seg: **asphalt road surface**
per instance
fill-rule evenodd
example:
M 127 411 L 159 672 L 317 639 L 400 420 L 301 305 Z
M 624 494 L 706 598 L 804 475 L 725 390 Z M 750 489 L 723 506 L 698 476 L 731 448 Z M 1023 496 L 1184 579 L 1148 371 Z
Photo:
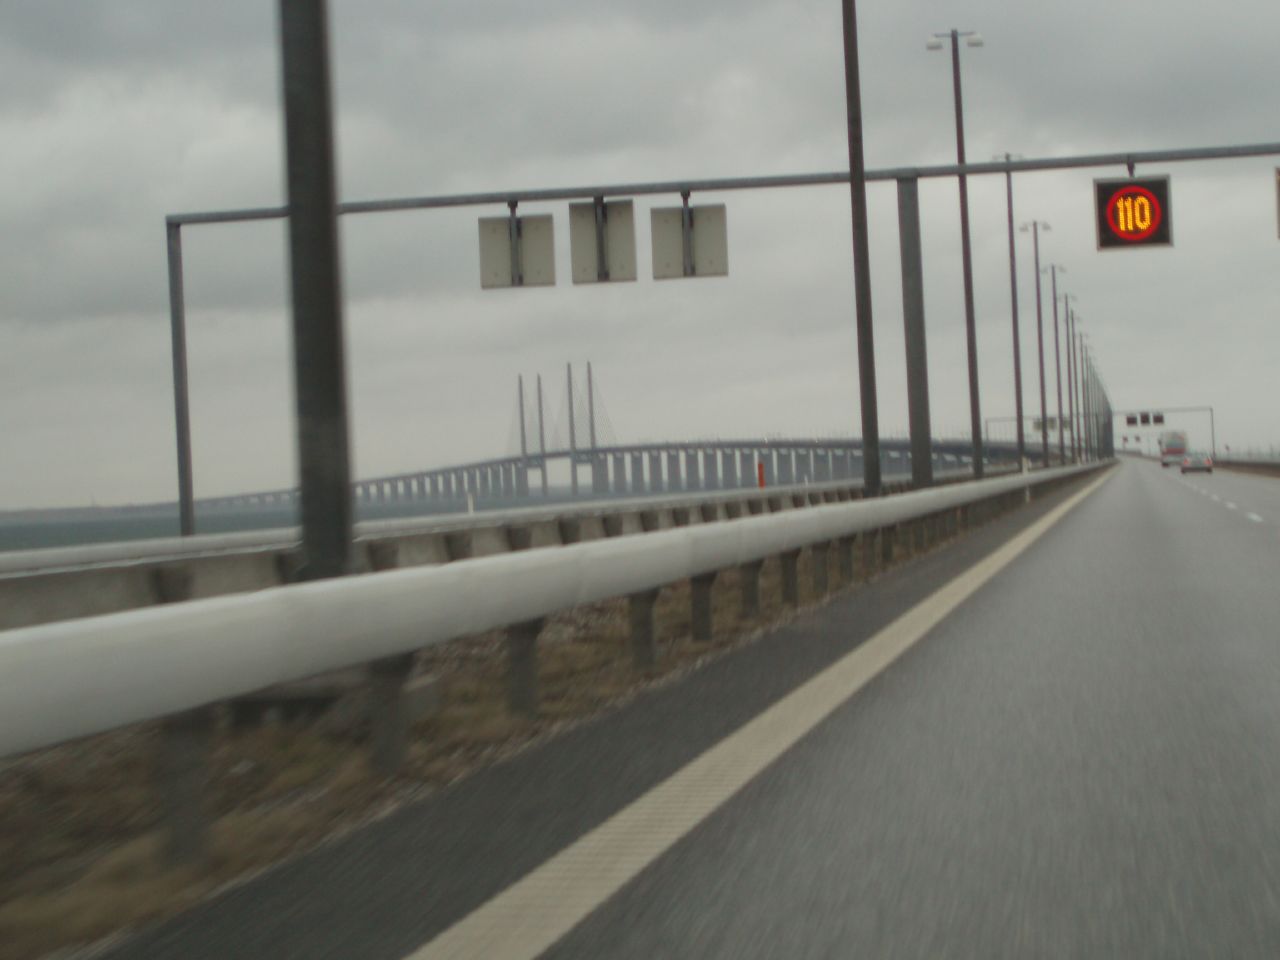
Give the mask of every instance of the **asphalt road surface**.
M 1127 461 L 1060 517 L 1055 514 L 1078 488 L 1047 498 L 846 596 L 700 671 L 265 876 L 119 947 L 112 958 L 506 958 L 1201 957 L 1280 958 L 1280 481 L 1220 472 L 1184 476 L 1148 462 Z

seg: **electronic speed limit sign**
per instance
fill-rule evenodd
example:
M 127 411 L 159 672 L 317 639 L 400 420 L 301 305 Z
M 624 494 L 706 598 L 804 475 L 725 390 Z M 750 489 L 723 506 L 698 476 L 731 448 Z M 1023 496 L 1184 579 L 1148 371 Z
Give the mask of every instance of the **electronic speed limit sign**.
M 1172 241 L 1169 177 L 1154 178 L 1094 180 L 1098 249 L 1110 249 L 1126 247 L 1169 246 Z

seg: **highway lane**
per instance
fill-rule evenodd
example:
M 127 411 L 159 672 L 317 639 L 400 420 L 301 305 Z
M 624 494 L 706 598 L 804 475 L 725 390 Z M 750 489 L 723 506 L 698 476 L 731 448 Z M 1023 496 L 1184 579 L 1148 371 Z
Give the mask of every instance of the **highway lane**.
M 1235 512 L 1249 522 L 1266 525 L 1280 533 L 1280 478 L 1219 469 L 1211 473 L 1191 472 L 1184 475 L 1172 467 L 1163 471 L 1171 478 L 1227 510 Z
M 1275 589 L 1280 543 L 1271 530 L 1236 516 L 1152 464 L 1130 463 L 902 659 L 551 950 L 548 957 L 1280 957 L 1280 596 Z
M 1128 463 L 904 655 L 765 768 L 635 876 L 546 953 L 550 957 L 1280 956 L 1280 602 L 1273 588 L 1280 538 L 1147 463 Z M 427 956 L 442 935 L 635 806 L 816 675 L 818 679 L 976 564 L 1054 505 L 1052 500 L 1000 520 L 617 712 L 517 757 L 121 945 L 111 957 L 364 957 L 374 960 Z M 477 949 L 458 956 L 498 957 Z

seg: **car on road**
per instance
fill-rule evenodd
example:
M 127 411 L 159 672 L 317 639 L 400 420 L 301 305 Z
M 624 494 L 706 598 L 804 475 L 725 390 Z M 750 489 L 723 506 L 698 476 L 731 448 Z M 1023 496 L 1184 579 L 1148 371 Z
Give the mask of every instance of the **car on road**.
M 1212 458 L 1208 454 L 1200 452 L 1189 452 L 1183 458 L 1181 465 L 1181 473 L 1185 474 L 1190 471 L 1204 471 L 1210 473 L 1213 471 L 1213 463 Z

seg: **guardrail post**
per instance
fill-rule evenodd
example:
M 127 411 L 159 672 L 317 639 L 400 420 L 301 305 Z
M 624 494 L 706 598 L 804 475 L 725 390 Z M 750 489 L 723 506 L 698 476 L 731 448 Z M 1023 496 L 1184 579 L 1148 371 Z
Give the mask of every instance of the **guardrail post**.
M 812 573 L 812 579 L 815 595 L 819 598 L 824 597 L 829 591 L 829 564 L 830 542 L 820 542 L 811 545 Z
M 851 536 L 839 539 L 835 545 L 835 550 L 841 583 L 847 586 L 854 582 L 854 547 L 856 538 Z
M 740 565 L 739 572 L 741 584 L 741 616 L 744 620 L 758 617 L 760 610 L 760 594 L 759 585 L 763 561 L 757 561 Z
M 215 720 L 212 708 L 205 706 L 168 716 L 162 720 L 158 770 L 165 831 L 163 855 L 169 864 L 189 864 L 203 859 L 207 852 L 210 818 L 205 803 L 205 793 Z M 161 566 L 152 571 L 152 588 L 160 604 L 181 602 L 192 598 L 194 580 L 191 570 L 182 566 Z
M 709 642 L 712 638 L 713 627 L 712 620 L 711 591 L 716 577 L 715 572 L 691 577 L 691 627 L 692 639 L 697 642 Z
M 638 669 L 647 669 L 653 667 L 656 662 L 656 646 L 654 609 L 658 594 L 657 589 L 629 595 L 629 616 L 633 665 Z
M 512 712 L 530 716 L 536 715 L 538 706 L 538 688 L 536 642 L 545 621 L 540 618 L 510 626 L 507 630 L 508 662 L 508 705 Z
M 780 555 L 782 601 L 785 606 L 794 607 L 799 603 L 798 566 L 799 550 L 794 550 Z
M 408 719 L 403 698 L 404 684 L 412 673 L 414 658 L 412 654 L 403 654 L 371 662 L 368 668 L 369 682 L 372 760 L 374 769 L 380 774 L 388 776 L 395 774 L 403 764 L 406 752 Z
M 864 578 L 869 579 L 873 576 L 879 567 L 880 547 L 879 543 L 880 533 L 878 529 L 864 531 L 861 535 L 862 549 L 862 564 Z
M 926 521 L 923 517 L 911 522 L 913 545 L 913 553 L 923 553 L 927 546 L 925 525 Z
M 210 707 L 201 707 L 163 718 L 162 725 L 160 763 L 165 830 L 164 855 L 169 864 L 190 864 L 203 859 L 207 852 L 210 821 L 204 795 L 208 777 L 208 758 L 211 752 L 215 718 Z
M 881 544 L 881 560 L 884 568 L 891 566 L 894 561 L 898 536 L 898 525 L 883 527 L 879 532 Z

